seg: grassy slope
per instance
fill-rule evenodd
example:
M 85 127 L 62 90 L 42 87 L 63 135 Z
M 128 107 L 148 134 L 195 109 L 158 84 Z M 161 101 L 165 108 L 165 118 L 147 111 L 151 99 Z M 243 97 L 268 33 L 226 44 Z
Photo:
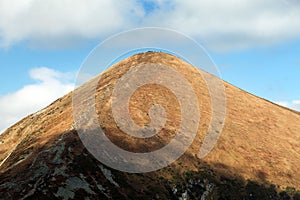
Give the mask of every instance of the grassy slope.
M 194 142 L 186 153 L 176 162 L 169 167 L 154 173 L 153 177 L 163 177 L 167 180 L 175 181 L 179 178 L 183 182 L 188 181 L 186 174 L 196 171 L 200 171 L 204 164 L 217 174 L 206 178 L 215 180 L 215 184 L 222 184 L 222 176 L 234 181 L 232 191 L 240 191 L 241 195 L 248 192 L 242 189 L 246 187 L 247 178 L 258 183 L 261 188 L 269 188 L 268 184 L 274 184 L 277 189 L 283 189 L 288 186 L 300 189 L 300 173 L 297 169 L 300 164 L 300 114 L 281 107 L 243 91 L 225 82 L 227 98 L 227 110 L 225 127 L 217 144 L 211 153 L 201 161 L 196 156 L 209 124 L 211 115 L 210 98 L 205 83 L 195 68 L 173 56 L 160 53 L 147 53 L 134 56 L 123 61 L 106 71 L 101 79 L 96 97 L 98 101 L 96 106 L 100 115 L 99 121 L 106 130 L 108 137 L 122 148 L 137 152 L 153 150 L 162 146 L 172 139 L 180 120 L 179 106 L 174 96 L 168 91 L 155 85 L 145 87 L 134 94 L 130 102 L 132 118 L 141 126 L 150 122 L 146 111 L 152 103 L 162 103 L 166 108 L 169 118 L 163 131 L 149 140 L 135 139 L 124 135 L 117 127 L 113 120 L 109 103 L 113 86 L 118 80 L 133 64 L 147 62 L 159 63 L 172 66 L 181 73 L 189 80 L 197 94 L 201 113 L 201 119 L 197 136 Z M 1 173 L 6 174 L 5 180 L 9 180 L 9 177 L 23 172 L 39 155 L 41 149 L 53 146 L 59 137 L 67 131 L 73 130 L 72 107 L 71 108 L 72 95 L 68 94 L 55 102 L 41 112 L 29 116 L 10 128 L 0 136 L 0 140 L 4 142 L 0 146 L 0 161 L 7 158 L 0 168 Z M 141 176 L 131 175 L 115 172 L 120 177 L 124 177 L 129 182 L 148 180 L 149 185 L 155 186 L 157 180 L 146 174 Z M 230 184 L 225 182 L 220 190 L 230 188 Z M 200 176 L 196 172 L 195 177 Z M 140 187 L 132 183 L 134 187 Z M 90 95 L 86 94 L 83 99 Z M 141 103 L 141 99 L 146 100 Z M 154 188 L 143 189 L 150 190 Z

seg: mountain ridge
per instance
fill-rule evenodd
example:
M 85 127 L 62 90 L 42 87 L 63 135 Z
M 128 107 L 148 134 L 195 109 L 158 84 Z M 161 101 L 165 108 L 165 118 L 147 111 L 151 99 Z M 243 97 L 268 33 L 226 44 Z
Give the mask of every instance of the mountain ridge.
M 148 142 L 135 140 L 126 136 L 120 138 L 121 133 L 113 122 L 108 101 L 111 97 L 111 89 L 121 75 L 125 73 L 133 63 L 153 62 L 171 65 L 181 72 L 192 84 L 200 101 L 199 105 L 202 117 L 196 139 L 186 153 L 177 161 L 165 169 L 145 175 L 129 175 L 107 168 L 97 161 L 85 150 L 76 133 L 72 116 L 72 93 L 67 94 L 40 111 L 26 117 L 5 131 L 0 137 L 2 144 L 0 144 L 0 192 L 11 190 L 14 183 L 26 182 L 25 177 L 31 182 L 37 182 L 38 184 L 31 183 L 32 187 L 21 185 L 25 195 L 32 196 L 36 194 L 42 195 L 44 190 L 46 195 L 50 191 L 54 193 L 56 198 L 60 198 L 67 193 L 71 199 L 82 193 L 95 197 L 96 190 L 100 191 L 102 196 L 107 198 L 106 193 L 98 188 L 97 184 L 107 188 L 113 188 L 121 195 L 126 195 L 131 187 L 140 190 L 147 190 L 146 186 L 139 187 L 133 181 L 133 185 L 124 187 L 126 191 L 117 187 L 121 184 L 104 172 L 114 173 L 115 178 L 123 177 L 124 181 L 135 180 L 139 182 L 152 179 L 157 180 L 153 176 L 160 176 L 168 180 L 176 178 L 181 179 L 184 174 L 195 171 L 202 171 L 201 166 L 206 169 L 208 164 L 212 170 L 231 178 L 255 181 L 263 185 L 275 184 L 281 190 L 287 187 L 293 187 L 297 190 L 300 183 L 300 176 L 296 166 L 300 159 L 299 142 L 300 137 L 299 133 L 300 127 L 299 123 L 300 116 L 298 112 L 285 108 L 249 93 L 224 82 L 227 96 L 227 111 L 224 129 L 216 146 L 208 156 L 200 160 L 196 156 L 208 126 L 211 114 L 208 90 L 204 88 L 205 84 L 190 65 L 171 55 L 160 53 L 149 52 L 132 56 L 116 64 L 103 73 L 97 91 L 96 99 L 99 103 L 97 110 L 103 114 L 99 119 L 111 140 L 122 148 L 134 151 L 145 150 L 150 150 L 154 147 L 148 147 Z M 135 94 L 132 99 L 133 119 L 140 124 L 147 124 L 149 120 L 146 107 L 151 104 L 150 100 L 164 103 L 174 117 L 167 122 L 166 131 L 150 142 L 158 148 L 165 144 L 171 139 L 166 136 L 178 126 L 178 117 L 175 111 L 168 102 L 173 102 L 173 97 L 165 97 L 164 101 L 154 97 L 147 97 L 145 102 L 139 103 L 140 97 L 148 95 L 152 96 L 168 92 L 152 86 Z M 101 172 L 91 175 L 80 159 L 87 160 L 91 169 L 97 168 Z M 82 173 L 73 170 L 65 169 L 75 160 Z M 82 189 L 77 189 L 72 183 L 81 183 Z M 101 177 L 101 184 L 92 180 L 96 177 Z M 208 182 L 204 188 L 211 195 L 215 194 L 207 188 Z M 44 182 L 54 187 L 43 187 Z M 154 181 L 149 186 L 153 187 L 158 183 Z M 91 181 L 94 185 L 88 186 Z M 273 141 L 273 145 L 267 143 Z M 130 145 L 135 143 L 137 147 Z M 61 184 L 58 180 L 64 180 Z M 35 177 L 32 181 L 30 177 Z M 294 157 L 289 156 L 293 153 Z

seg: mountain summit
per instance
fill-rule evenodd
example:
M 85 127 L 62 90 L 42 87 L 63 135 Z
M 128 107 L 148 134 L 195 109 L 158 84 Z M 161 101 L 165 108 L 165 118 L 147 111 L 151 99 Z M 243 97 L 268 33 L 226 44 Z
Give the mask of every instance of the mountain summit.
M 123 129 L 116 124 L 112 107 L 113 92 L 116 85 L 128 71 L 144 63 L 151 63 L 170 66 L 179 73 L 188 81 L 196 95 L 200 117 L 195 138 L 182 156 L 168 166 L 155 171 L 144 173 L 130 173 L 119 171 L 100 162 L 87 150 L 79 136 L 73 116 L 72 100 L 74 92 L 69 93 L 38 112 L 28 116 L 6 130 L 0 137 L 0 199 L 146 199 L 289 199 L 293 196 L 295 200 L 300 196 L 297 192 L 300 188 L 300 172 L 298 168 L 300 164 L 300 113 L 287 109 L 248 93 L 223 81 L 226 97 L 226 111 L 224 127 L 213 149 L 204 157 L 200 159 L 197 155 L 208 131 L 213 113 L 210 92 L 204 79 L 195 67 L 172 55 L 155 52 L 146 52 L 129 57 L 111 67 L 101 74 L 95 92 L 95 109 L 99 125 L 112 143 L 129 152 L 144 153 L 160 149 L 171 142 L 180 127 L 182 112 L 181 105 L 176 96 L 171 90 L 158 84 L 149 84 L 138 88 L 130 97 L 129 108 L 130 117 L 138 126 L 145 127 L 152 123 L 151 119 L 160 126 L 160 116 L 152 116 L 148 111 L 154 105 L 163 105 L 166 118 L 158 134 L 151 137 L 143 138 L 134 137 L 124 133 Z M 80 102 L 84 102 L 91 97 L 87 89 L 85 94 L 80 97 Z M 75 90 L 84 90 L 90 86 L 91 80 Z M 202 72 L 206 76 L 217 79 L 211 75 Z

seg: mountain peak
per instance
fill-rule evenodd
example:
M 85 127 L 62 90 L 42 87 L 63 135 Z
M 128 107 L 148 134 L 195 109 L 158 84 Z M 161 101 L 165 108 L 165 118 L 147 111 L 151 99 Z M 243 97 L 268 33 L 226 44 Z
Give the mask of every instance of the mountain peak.
M 158 119 L 157 124 L 161 122 L 159 115 L 152 118 L 149 111 L 153 105 L 160 105 L 164 107 L 166 118 L 164 125 L 156 135 L 148 138 L 139 138 L 126 134 L 116 122 L 112 107 L 112 100 L 114 96 L 114 90 L 119 81 L 132 69 L 149 63 L 171 67 L 179 73 L 190 85 L 195 94 L 197 105 L 199 109 L 199 121 L 194 139 L 182 156 L 168 166 L 153 172 L 138 174 L 119 171 L 98 161 L 86 148 L 79 136 L 73 111 L 82 107 L 74 108 L 73 96 L 76 91 L 72 92 L 57 100 L 42 110 L 23 119 L 5 131 L 0 137 L 0 191 L 2 197 L 6 199 L 40 199 L 44 198 L 59 199 L 76 199 L 86 197 L 92 199 L 103 198 L 107 199 L 116 198 L 128 199 L 145 197 L 161 199 L 179 198 L 186 194 L 191 198 L 200 199 L 202 195 L 207 194 L 214 198 L 221 198 L 227 192 L 237 192 L 236 196 L 229 196 L 233 198 L 246 198 L 242 195 L 269 195 L 268 191 L 273 191 L 274 199 L 279 198 L 276 193 L 287 187 L 300 189 L 300 173 L 298 169 L 300 158 L 300 115 L 296 113 L 250 94 L 223 81 L 226 97 L 226 111 L 224 127 L 216 144 L 210 153 L 200 160 L 197 155 L 208 131 L 213 113 L 211 94 L 203 75 L 213 80 L 217 78 L 205 72 L 201 71 L 177 57 L 170 54 L 158 52 L 147 52 L 134 55 L 119 62 L 95 78 L 97 85 L 94 96 L 97 121 L 111 142 L 128 152 L 141 153 L 152 152 L 162 148 L 175 138 L 182 119 L 182 106 L 175 93 L 171 90 L 158 84 L 148 84 L 138 88 L 132 95 L 128 104 L 131 119 L 140 127 L 151 126 L 151 119 Z M 80 102 L 84 103 L 91 96 L 89 88 L 93 80 L 75 90 L 88 92 L 80 96 Z M 179 91 L 188 92 L 179 84 Z M 190 114 L 196 111 L 190 110 Z

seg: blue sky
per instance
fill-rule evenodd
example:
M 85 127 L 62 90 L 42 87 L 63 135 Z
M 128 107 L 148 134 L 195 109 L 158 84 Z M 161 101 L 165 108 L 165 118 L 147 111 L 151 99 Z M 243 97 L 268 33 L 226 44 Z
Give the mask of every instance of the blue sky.
M 25 116 L 47 105 L 57 98 L 72 90 L 77 72 L 84 60 L 95 46 L 111 35 L 134 28 L 153 26 L 173 29 L 191 37 L 204 46 L 218 67 L 224 80 L 253 94 L 300 111 L 300 4 L 295 0 L 263 1 L 254 0 L 230 1 L 225 2 L 220 0 L 206 1 L 131 0 L 125 1 L 107 0 L 86 2 L 77 0 L 70 2 L 66 0 L 50 1 L 25 0 L 21 2 L 16 1 L 0 0 L 0 71 L 1 75 L 0 102 L 0 131 L 6 128 Z

